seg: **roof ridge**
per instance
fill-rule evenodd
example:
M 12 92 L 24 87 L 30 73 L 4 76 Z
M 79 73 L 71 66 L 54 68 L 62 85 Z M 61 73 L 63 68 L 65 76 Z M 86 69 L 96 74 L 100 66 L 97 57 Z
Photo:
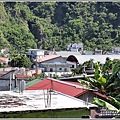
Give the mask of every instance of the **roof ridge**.
M 95 91 L 97 90 L 87 88 L 83 86 L 78 85 L 71 83 L 67 83 L 69 82 L 62 81 L 52 78 L 48 78 L 46 79 L 52 80 L 57 82 L 66 84 L 74 87 L 83 89 Z

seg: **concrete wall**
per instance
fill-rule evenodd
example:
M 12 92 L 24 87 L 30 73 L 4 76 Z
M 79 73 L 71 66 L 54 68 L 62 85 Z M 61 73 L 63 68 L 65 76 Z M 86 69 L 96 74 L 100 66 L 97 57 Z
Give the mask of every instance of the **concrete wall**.
M 79 97 L 78 98 L 83 100 L 87 102 L 90 102 L 90 104 L 95 96 L 96 98 L 96 96 L 93 92 L 89 91 L 88 92 L 84 94 Z M 84 90 L 83 89 L 83 91 L 84 91 Z
M 46 72 L 52 72 L 51 70 L 52 68 L 53 72 L 70 72 L 71 71 L 70 67 L 63 66 L 61 65 L 62 66 L 58 65 L 60 66 L 55 65 L 57 66 L 52 66 L 46 67 L 46 70 L 45 68 Z
M 9 72 L 3 76 L 2 75 L 2 79 L 11 79 L 9 78 L 14 79 L 15 79 L 15 73 L 13 72 Z
M 55 77 L 56 75 L 60 77 L 62 77 L 60 76 L 67 74 L 65 75 L 72 74 L 72 72 L 45 72 L 45 75 L 49 77 Z
M 70 72 L 71 71 L 71 68 L 70 68 L 72 65 L 68 65 L 68 63 L 67 63 L 66 59 L 63 58 L 61 57 L 50 60 L 49 61 L 46 61 L 41 63 L 43 68 L 45 68 L 45 72 Z M 52 64 L 49 64 L 49 63 L 52 63 Z M 57 63 L 60 63 L 60 64 L 57 64 Z M 46 64 L 44 65 L 44 63 Z M 43 63 L 43 64 L 42 63 Z M 48 63 L 48 64 L 47 64 Z M 56 64 L 55 64 L 56 63 Z M 63 64 L 62 64 L 63 63 Z
M 10 80 L 0 80 L 0 91 L 9 91 L 10 89 Z M 11 80 L 11 84 L 12 82 L 11 87 L 12 90 L 15 89 L 15 80 Z M 17 86 L 19 86 L 19 82 L 22 80 L 17 80 Z M 28 81 L 27 79 L 26 84 Z

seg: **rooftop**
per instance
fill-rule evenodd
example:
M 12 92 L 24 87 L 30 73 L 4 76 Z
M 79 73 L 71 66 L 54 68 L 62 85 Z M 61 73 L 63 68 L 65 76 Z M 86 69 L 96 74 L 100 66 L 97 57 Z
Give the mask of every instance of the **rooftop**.
M 68 95 L 72 97 L 79 97 L 79 96 L 84 94 L 85 93 L 86 93 L 90 90 L 95 94 L 105 99 L 108 99 L 108 97 L 104 95 L 101 95 L 103 94 L 97 92 L 97 91 L 93 89 L 87 88 L 81 85 L 80 83 L 76 82 L 70 82 L 70 81 L 68 82 L 55 79 L 51 78 L 47 78 L 43 79 L 43 80 L 31 85 L 32 86 L 27 87 L 26 90 L 49 90 L 51 89 L 62 93 Z
M 1 91 L 0 94 L 0 112 L 12 112 L 19 111 L 36 110 L 43 110 L 56 109 L 73 108 L 85 108 L 96 107 L 98 106 L 90 103 L 86 103 L 86 102 L 76 98 L 54 91 L 52 92 L 45 90 L 26 90 L 22 93 L 11 91 Z M 49 98 L 47 97 L 49 94 Z
M 37 60 L 37 62 L 43 62 L 53 59 L 60 57 L 62 56 L 54 55 L 46 55 L 46 56 Z

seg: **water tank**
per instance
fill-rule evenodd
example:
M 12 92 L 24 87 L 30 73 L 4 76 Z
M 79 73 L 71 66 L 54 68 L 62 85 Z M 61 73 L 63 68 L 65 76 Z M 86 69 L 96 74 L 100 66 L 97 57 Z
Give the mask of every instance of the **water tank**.
M 23 92 L 24 88 L 25 90 L 26 85 L 26 81 L 25 80 L 21 80 L 19 86 L 19 91 L 22 92 Z

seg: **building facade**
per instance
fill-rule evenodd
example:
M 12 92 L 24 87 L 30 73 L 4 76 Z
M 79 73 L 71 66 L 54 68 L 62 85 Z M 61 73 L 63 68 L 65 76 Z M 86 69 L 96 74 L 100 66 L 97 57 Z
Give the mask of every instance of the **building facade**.
M 44 57 L 44 50 L 36 49 L 29 49 L 27 53 L 26 54 L 28 58 L 32 61 L 36 61 L 36 60 L 41 58 Z

